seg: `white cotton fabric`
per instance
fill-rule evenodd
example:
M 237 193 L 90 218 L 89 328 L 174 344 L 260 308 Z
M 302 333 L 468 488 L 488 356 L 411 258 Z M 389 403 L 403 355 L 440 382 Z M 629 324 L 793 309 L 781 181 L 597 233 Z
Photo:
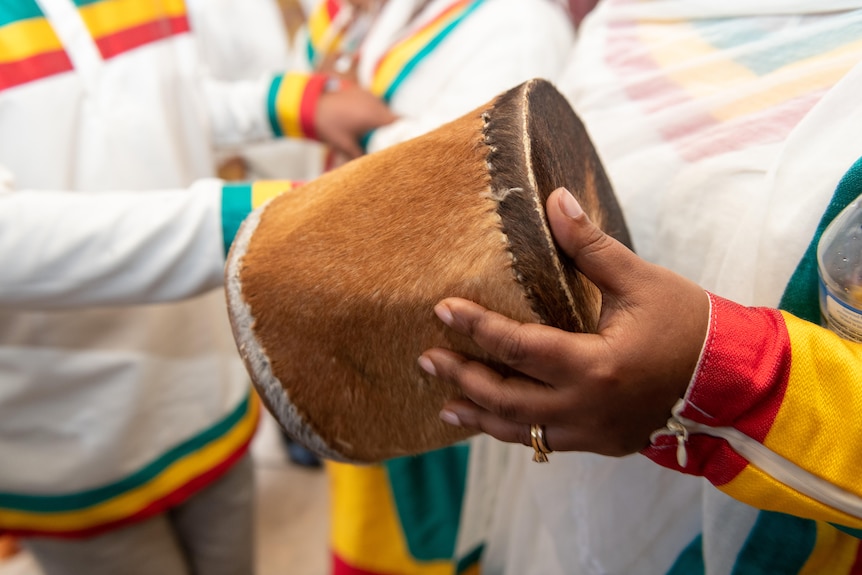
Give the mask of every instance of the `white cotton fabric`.
M 532 78 L 552 79 L 559 74 L 574 38 L 573 31 L 565 11 L 555 2 L 547 0 L 487 0 L 452 31 L 451 35 L 421 62 L 421 70 L 410 74 L 397 91 L 389 104 L 400 120 L 376 130 L 369 142 L 369 151 L 375 151 L 427 132 L 485 103 L 498 94 Z M 362 45 L 357 77 L 361 85 L 369 87 L 377 62 L 396 42 L 425 25 L 451 4 L 451 0 L 430 0 L 414 21 L 407 25 L 408 20 L 424 0 L 400 0 L 386 3 Z
M 307 70 L 305 33 L 297 33 L 293 40 L 288 37 L 283 15 L 276 0 L 187 0 L 186 4 L 195 27 L 194 36 L 208 77 L 221 82 L 255 82 L 286 70 Z M 321 173 L 325 154 L 325 145 L 312 140 L 289 138 L 281 138 L 240 145 L 224 146 L 217 152 L 217 160 L 222 161 L 227 158 L 242 158 L 248 171 L 248 179 L 281 179 L 295 181 L 308 181 Z
M 42 494 L 78 492 L 117 481 L 210 426 L 235 409 L 248 393 L 248 379 L 230 335 L 221 285 L 224 260 L 221 227 L 221 181 L 204 179 L 213 172 L 213 145 L 271 137 L 265 107 L 266 79 L 238 84 L 216 83 L 205 77 L 192 35 L 178 35 L 102 60 L 71 0 L 39 0 L 40 5 L 77 69 L 0 91 L 0 240 L 4 271 L 0 280 L 0 432 L 0 492 Z M 181 303 L 159 303 L 183 297 L 193 298 Z
M 862 21 L 862 2 L 740 2 L 606 0 L 583 22 L 577 47 L 559 84 L 587 126 L 622 204 L 639 255 L 688 276 L 713 292 L 747 305 L 776 306 L 840 178 L 862 154 L 862 63 L 862 46 L 855 31 Z M 705 481 L 665 470 L 639 455 L 616 460 L 588 454 L 554 453 L 547 467 L 531 463 L 529 448 L 497 445 L 507 466 L 484 466 L 500 477 L 483 572 L 491 575 L 533 573 L 648 575 L 666 573 L 680 552 L 699 533 L 703 533 L 706 574 L 730 575 L 759 512 L 723 495 Z M 804 60 L 801 47 L 845 36 L 843 48 L 826 57 Z M 686 87 L 684 96 L 666 87 L 668 77 Z M 471 473 L 481 475 L 480 450 L 475 450 Z M 775 58 L 798 57 L 800 65 L 776 65 Z M 477 502 L 476 490 L 468 491 L 468 505 Z M 780 105 L 789 113 L 769 115 Z M 748 38 L 739 37 L 746 30 L 758 31 Z M 767 70 L 761 76 L 746 70 Z M 474 476 L 469 486 L 481 484 Z

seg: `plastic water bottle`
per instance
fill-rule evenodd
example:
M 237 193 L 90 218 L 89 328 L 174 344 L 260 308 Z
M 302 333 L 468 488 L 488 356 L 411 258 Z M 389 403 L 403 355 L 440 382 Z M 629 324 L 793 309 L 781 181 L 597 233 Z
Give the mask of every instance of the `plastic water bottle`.
M 823 233 L 818 245 L 817 254 L 820 283 L 820 304 L 822 324 L 844 338 L 862 343 L 862 195 L 843 210 L 830 224 Z

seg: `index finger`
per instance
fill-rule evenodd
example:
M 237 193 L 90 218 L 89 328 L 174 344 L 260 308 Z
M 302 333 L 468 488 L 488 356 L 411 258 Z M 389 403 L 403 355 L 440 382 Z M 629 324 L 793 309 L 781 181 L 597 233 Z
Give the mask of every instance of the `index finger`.
M 582 372 L 584 352 L 588 353 L 596 343 L 597 336 L 590 334 L 575 334 L 545 325 L 522 323 L 485 308 L 479 304 L 460 298 L 448 298 L 435 305 L 435 312 L 441 320 L 454 330 L 469 337 L 484 350 L 501 362 L 517 371 L 554 387 L 570 380 L 572 373 Z

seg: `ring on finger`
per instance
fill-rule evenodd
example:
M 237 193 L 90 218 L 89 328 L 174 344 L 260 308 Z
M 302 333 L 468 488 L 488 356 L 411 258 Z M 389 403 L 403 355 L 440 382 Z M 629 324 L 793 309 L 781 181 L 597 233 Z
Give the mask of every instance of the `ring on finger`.
M 547 455 L 548 454 L 552 453 L 552 451 L 547 445 L 545 437 L 545 430 L 544 425 L 538 424 L 533 424 L 530 428 L 531 443 L 534 450 L 533 461 L 540 463 L 545 463 L 549 461 Z

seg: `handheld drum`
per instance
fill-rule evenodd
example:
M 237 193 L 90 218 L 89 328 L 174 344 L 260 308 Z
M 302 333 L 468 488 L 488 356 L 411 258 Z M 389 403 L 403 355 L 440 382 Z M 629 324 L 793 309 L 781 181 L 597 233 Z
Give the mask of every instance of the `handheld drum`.
M 606 176 L 584 128 L 564 98 L 549 82 L 533 80 L 502 94 L 484 106 L 428 134 L 349 163 L 296 190 L 282 194 L 249 216 L 240 230 L 229 255 L 226 272 L 229 313 L 237 344 L 255 385 L 268 409 L 292 437 L 325 458 L 369 463 L 446 446 L 466 438 L 470 432 L 444 424 L 437 415 L 446 399 L 460 396 L 460 390 L 420 370 L 416 358 L 429 347 L 444 346 L 471 357 L 487 358 L 471 341 L 449 330 L 433 313 L 433 305 L 447 296 L 464 297 L 522 322 L 540 322 L 571 331 L 594 330 L 601 296 L 554 244 L 543 208 L 547 197 L 556 187 L 567 186 L 595 222 L 624 242 L 629 242 L 624 221 Z

